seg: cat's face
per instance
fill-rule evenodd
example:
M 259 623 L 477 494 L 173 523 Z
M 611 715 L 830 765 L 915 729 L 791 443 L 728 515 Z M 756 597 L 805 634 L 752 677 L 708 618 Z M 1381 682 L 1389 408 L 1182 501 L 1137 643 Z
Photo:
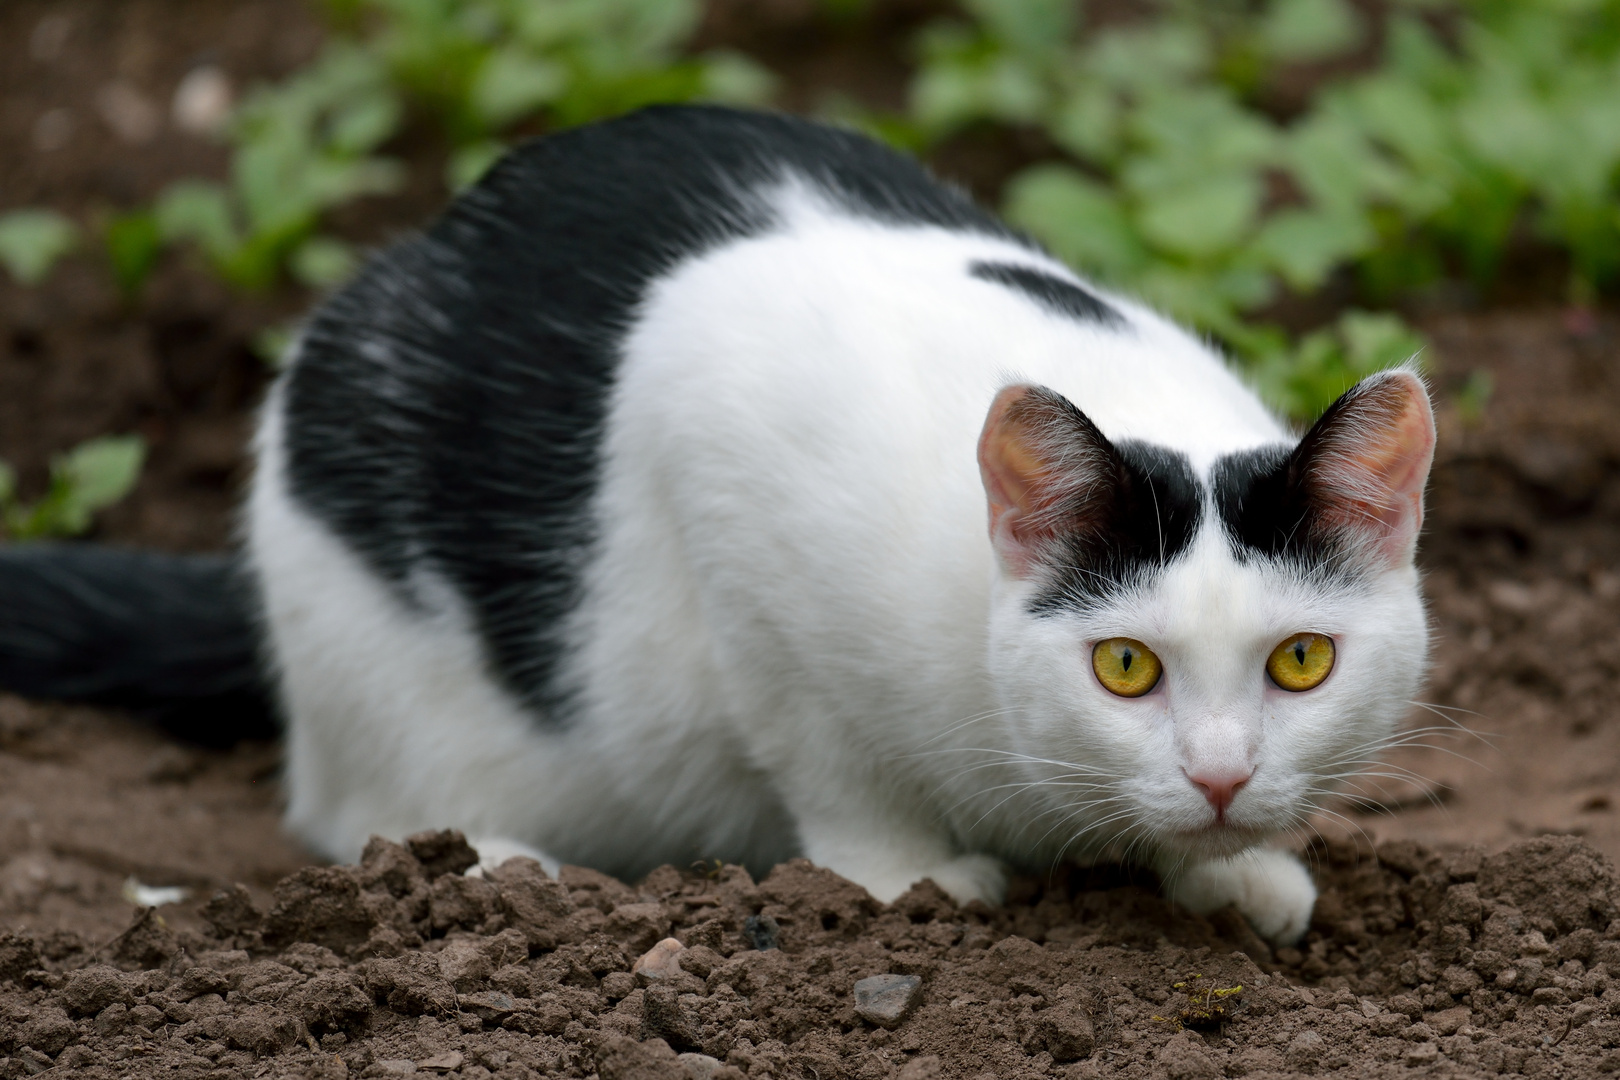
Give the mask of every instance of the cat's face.
M 1047 390 L 1011 387 L 998 398 L 980 448 L 1001 574 L 991 624 L 992 670 L 1029 795 L 1042 807 L 1023 842 L 1034 852 L 1085 853 L 1141 845 L 1161 855 L 1206 858 L 1234 853 L 1276 832 L 1303 825 L 1317 803 L 1369 765 L 1408 708 L 1425 674 L 1427 627 L 1412 558 L 1434 435 L 1422 384 L 1405 372 L 1375 376 L 1345 396 L 1296 448 L 1269 448 L 1223 459 L 1201 477 L 1178 455 L 1148 446 L 1111 444 L 1069 403 Z

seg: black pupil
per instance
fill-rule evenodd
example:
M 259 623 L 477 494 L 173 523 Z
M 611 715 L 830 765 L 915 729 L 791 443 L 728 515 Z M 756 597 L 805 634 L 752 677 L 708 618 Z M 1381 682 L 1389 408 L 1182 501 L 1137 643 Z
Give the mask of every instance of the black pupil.
M 1133 651 L 1127 647 L 1122 651 L 1121 660 L 1122 670 L 1128 672 L 1131 666 L 1133 659 Z
M 1305 646 L 1303 642 L 1296 642 L 1293 651 L 1297 661 L 1302 667 L 1304 662 L 1306 650 Z

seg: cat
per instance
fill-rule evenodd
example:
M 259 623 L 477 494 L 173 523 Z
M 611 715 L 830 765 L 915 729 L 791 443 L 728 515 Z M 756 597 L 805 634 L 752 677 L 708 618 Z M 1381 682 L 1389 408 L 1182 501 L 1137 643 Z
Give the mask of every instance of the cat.
M 1435 431 L 1424 385 L 1410 369 L 1383 371 L 1350 388 L 1302 438 L 1291 434 L 1209 347 L 1143 305 L 1094 286 L 905 157 L 859 135 L 772 113 L 663 106 L 536 140 L 513 151 L 423 233 L 384 250 L 306 322 L 264 406 L 244 524 L 244 587 L 223 561 L 71 547 L 12 548 L 0 560 L 0 683 L 31 693 L 162 705 L 244 691 L 259 647 L 286 722 L 287 826 L 322 856 L 353 860 L 370 837 L 457 826 L 487 854 L 529 853 L 634 878 L 661 863 L 718 857 L 761 869 L 802 854 L 889 900 L 928 877 L 960 901 L 1001 899 L 1008 871 L 1113 855 L 1154 867 L 1171 899 L 1202 913 L 1233 903 L 1273 943 L 1299 940 L 1316 891 L 1299 857 L 1266 842 L 1294 829 L 1393 732 L 1424 674 L 1428 632 L 1414 558 Z

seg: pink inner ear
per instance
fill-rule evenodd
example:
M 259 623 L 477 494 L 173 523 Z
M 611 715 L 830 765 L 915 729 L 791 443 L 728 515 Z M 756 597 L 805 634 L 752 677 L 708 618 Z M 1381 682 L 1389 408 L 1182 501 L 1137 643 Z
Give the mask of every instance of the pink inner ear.
M 1105 438 L 1066 398 L 1042 386 L 1014 385 L 999 391 L 991 406 L 978 444 L 978 457 L 988 505 L 991 540 L 1005 569 L 1015 576 L 1027 576 L 1055 537 L 1064 530 L 1082 527 L 1089 499 L 1096 498 L 1111 452 Z
M 1040 539 L 1033 525 L 1039 513 L 1041 477 L 1049 469 L 1031 444 L 1030 434 L 1016 406 L 1032 393 L 1033 387 L 1018 385 L 1002 388 L 991 405 L 978 445 L 978 459 L 988 504 L 990 533 L 994 547 L 1009 573 L 1022 577 L 1028 573 Z
M 1324 527 L 1365 535 L 1381 558 L 1397 564 L 1411 559 L 1423 519 L 1423 494 L 1433 455 L 1435 436 L 1433 415 L 1423 383 L 1409 372 L 1397 371 L 1370 378 L 1351 391 L 1313 455 L 1307 478 L 1317 499 Z

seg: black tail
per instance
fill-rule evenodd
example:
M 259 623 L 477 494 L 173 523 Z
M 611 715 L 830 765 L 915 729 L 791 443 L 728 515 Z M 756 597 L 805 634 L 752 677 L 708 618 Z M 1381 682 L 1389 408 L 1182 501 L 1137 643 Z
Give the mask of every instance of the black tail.
M 231 556 L 175 555 L 73 544 L 37 544 L 0 548 L 0 688 L 27 697 L 96 703 L 126 708 L 147 717 L 176 735 L 209 745 L 227 745 L 244 738 L 268 737 L 276 732 L 271 694 L 260 663 L 252 593 Z

